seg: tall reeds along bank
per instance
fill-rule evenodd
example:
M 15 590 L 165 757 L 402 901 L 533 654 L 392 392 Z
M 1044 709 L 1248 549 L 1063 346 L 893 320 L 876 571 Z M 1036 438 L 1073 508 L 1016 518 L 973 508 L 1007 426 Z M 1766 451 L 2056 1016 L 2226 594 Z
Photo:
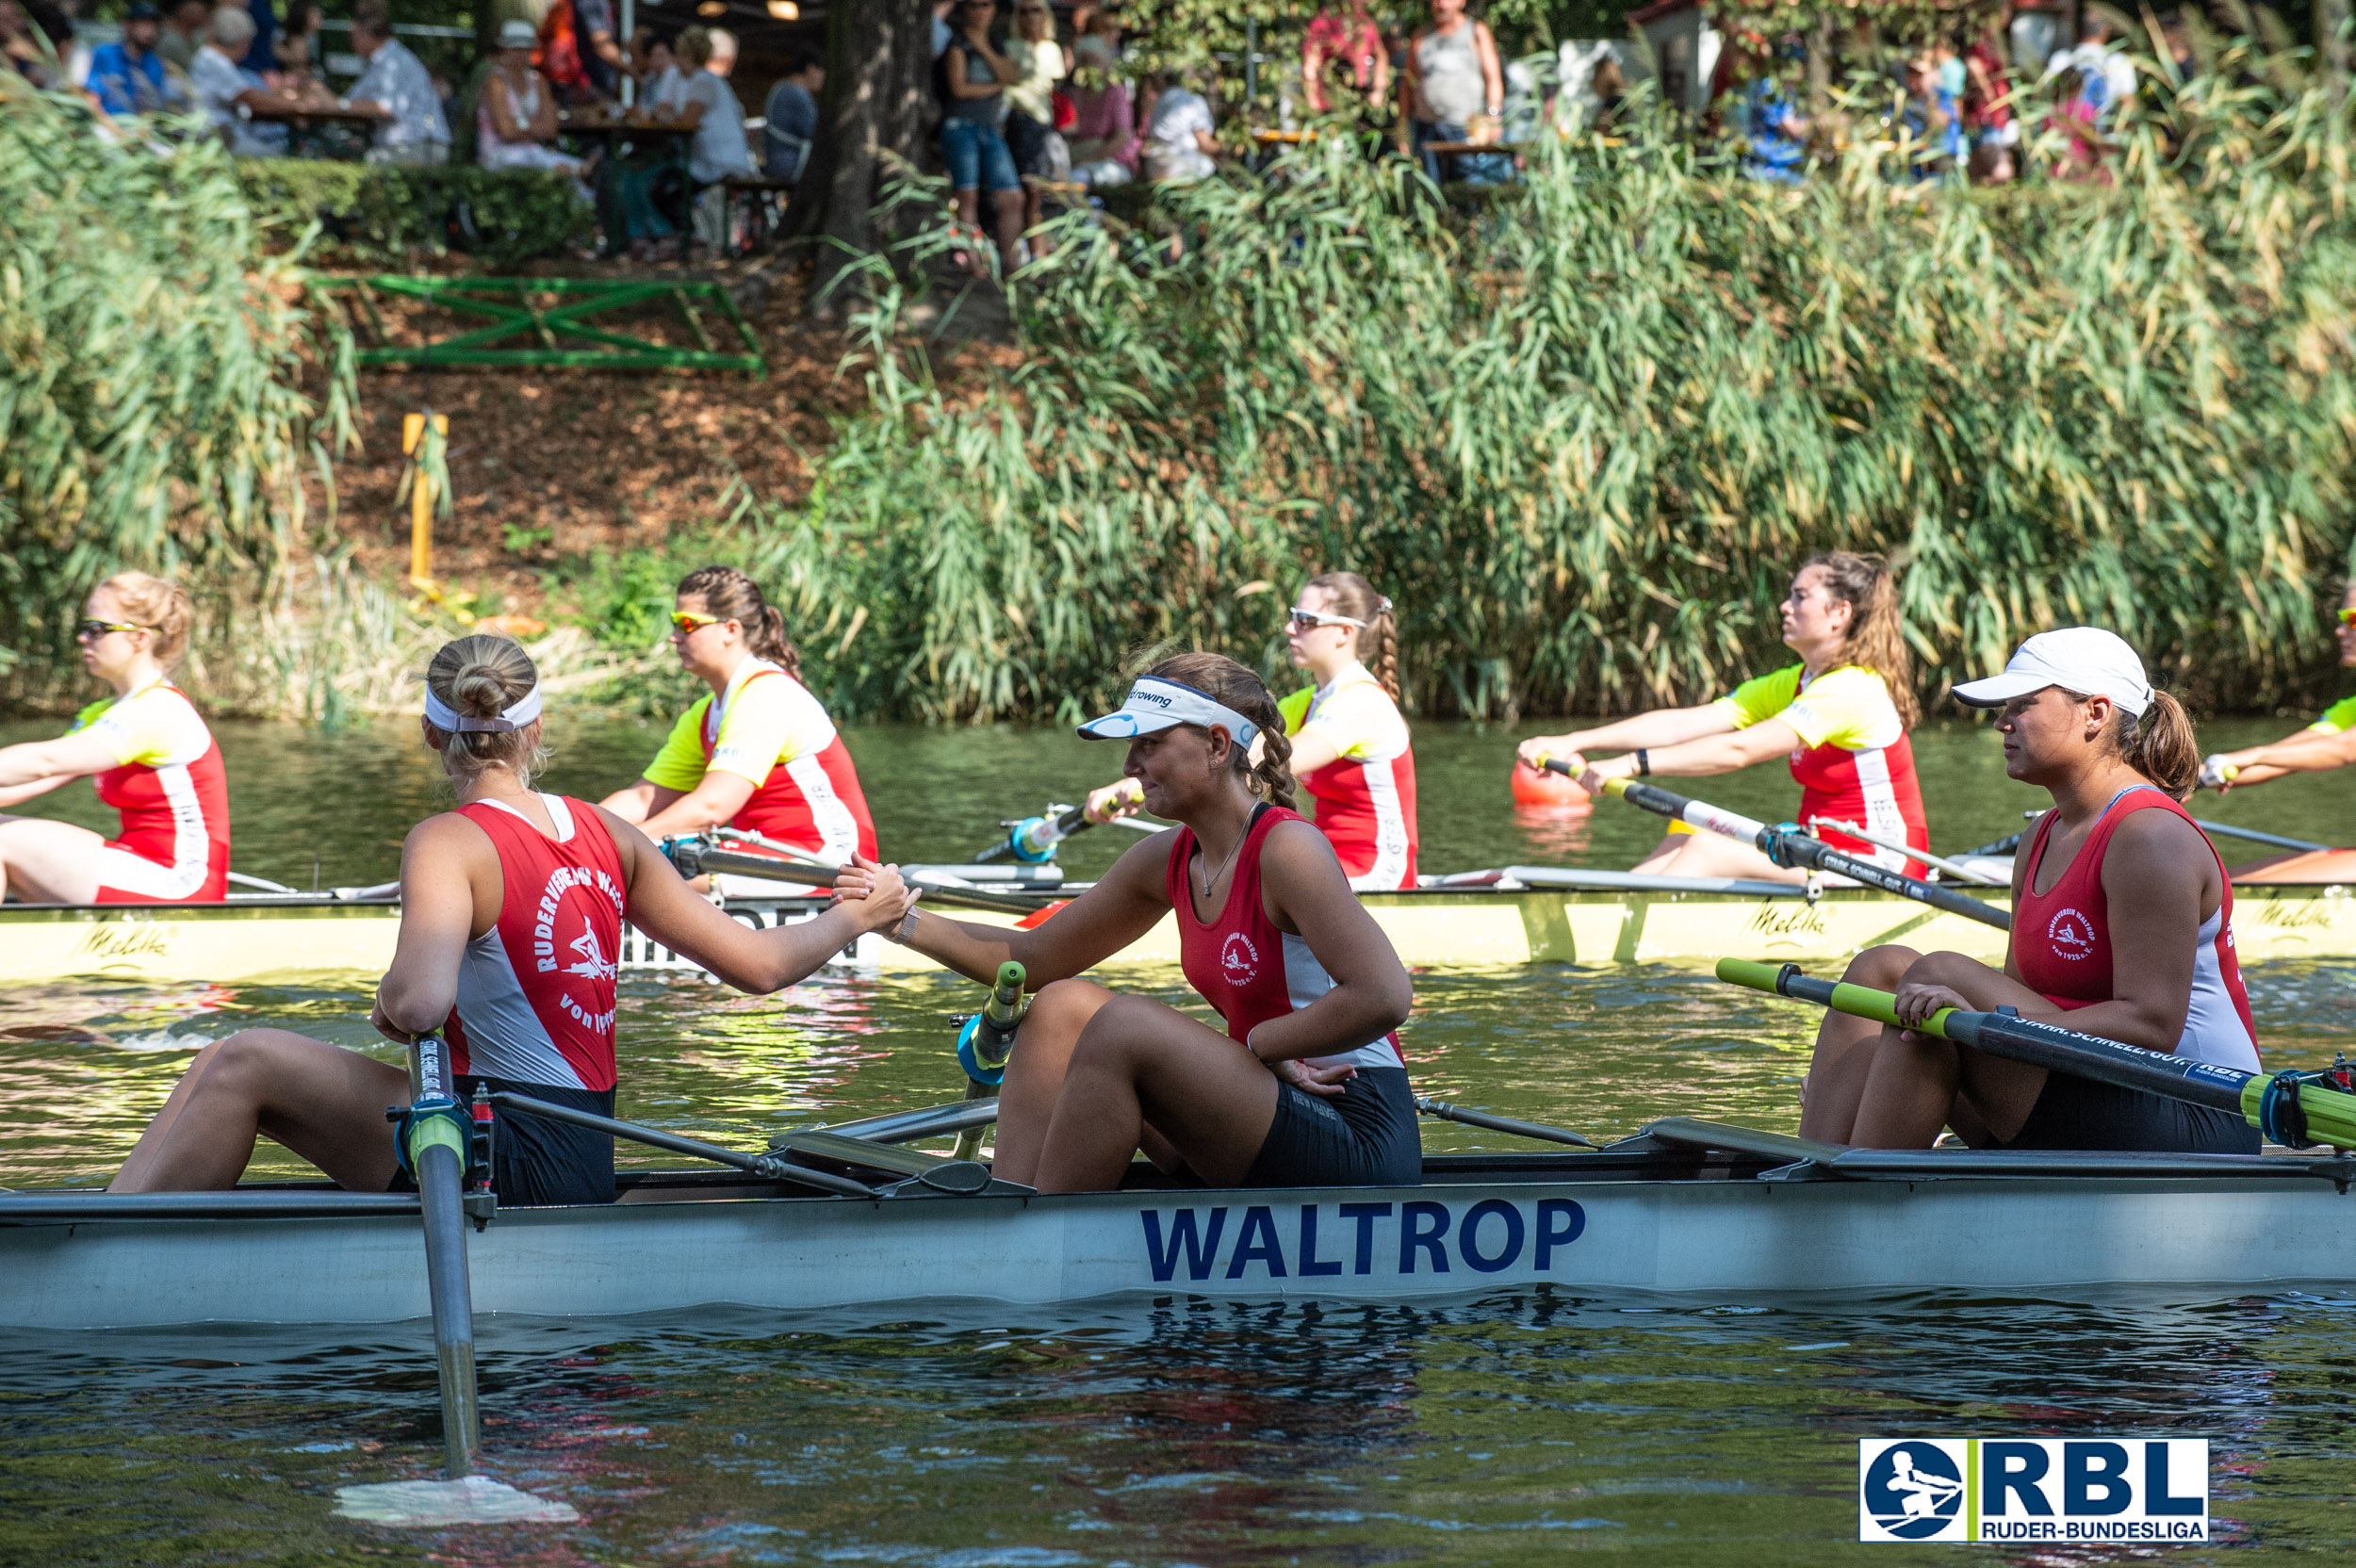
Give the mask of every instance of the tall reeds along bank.
M 1870 143 L 1794 188 L 1749 183 L 1658 118 L 1534 153 L 1526 185 L 1465 216 L 1332 138 L 1269 171 L 1159 194 L 1165 235 L 1079 231 L 1015 286 L 1023 354 L 978 396 L 944 396 L 883 299 L 845 372 L 867 378 L 874 411 L 843 427 L 806 506 L 767 510 L 759 548 L 779 589 L 800 594 L 805 646 L 848 706 L 945 719 L 1046 713 L 1106 697 L 1125 645 L 1173 637 L 1274 661 L 1284 594 L 1315 568 L 1357 568 L 1399 602 L 1414 700 L 1427 713 L 1620 709 L 1706 695 L 1779 654 L 1775 606 L 1798 557 L 1835 545 L 1897 555 L 1927 688 L 2000 662 L 2022 634 L 2078 620 L 2114 626 L 2149 652 L 2162 678 L 2216 706 L 2311 696 L 2329 681 L 2318 610 L 2344 566 L 2356 443 L 2356 252 L 2345 114 L 2235 47 L 2197 81 L 2151 80 L 2110 188 L 2042 182 L 1993 192 L 1899 183 Z
M 301 531 L 304 466 L 324 469 L 327 441 L 348 435 L 352 375 L 344 345 L 321 345 L 296 300 L 293 262 L 267 254 L 227 155 L 197 127 L 172 146 L 96 121 L 76 98 L 32 92 L 13 73 L 0 73 L 0 652 L 7 695 L 19 702 L 57 700 L 81 673 L 70 661 L 73 625 L 90 585 L 126 564 L 173 573 L 196 585 L 211 624 L 198 653 L 228 671 L 258 661 L 270 612 L 293 609 L 276 575 Z

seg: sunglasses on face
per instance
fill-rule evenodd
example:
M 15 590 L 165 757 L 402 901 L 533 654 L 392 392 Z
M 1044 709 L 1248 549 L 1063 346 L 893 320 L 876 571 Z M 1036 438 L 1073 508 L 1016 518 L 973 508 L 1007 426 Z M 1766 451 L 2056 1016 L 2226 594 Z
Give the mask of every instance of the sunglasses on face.
M 91 618 L 87 618 L 78 622 L 74 634 L 77 641 L 95 640 L 109 633 L 122 632 L 126 633 L 146 629 L 136 625 L 107 621 Z
M 1338 626 L 1365 629 L 1368 623 L 1352 617 L 1328 614 L 1295 606 L 1289 612 L 1288 625 L 1294 631 L 1304 632 L 1325 626 Z
M 2336 612 L 2340 624 L 2345 627 L 2356 627 L 2356 607 L 2342 609 Z
M 721 618 L 713 615 L 675 610 L 670 616 L 670 623 L 678 633 L 691 634 L 701 627 L 717 624 Z

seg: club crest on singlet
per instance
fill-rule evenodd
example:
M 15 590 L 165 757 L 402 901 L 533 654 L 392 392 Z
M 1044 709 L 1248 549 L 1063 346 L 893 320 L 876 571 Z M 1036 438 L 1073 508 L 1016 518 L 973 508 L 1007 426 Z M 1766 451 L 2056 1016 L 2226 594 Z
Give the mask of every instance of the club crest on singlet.
M 1256 978 L 1260 957 L 1256 947 L 1243 932 L 1232 932 L 1226 938 L 1220 948 L 1219 959 L 1222 972 L 1230 983 L 1238 986 L 1249 985 Z
M 2096 945 L 2091 923 L 2086 915 L 2074 907 L 2065 907 L 2054 914 L 2048 923 L 2047 937 L 2055 955 L 2066 959 L 2078 960 L 2092 956 Z
M 564 966 L 563 972 L 597 981 L 615 978 L 618 973 L 617 964 L 608 960 L 600 951 L 592 923 L 584 915 L 581 934 L 569 944 L 572 951 L 580 956 L 577 962 Z

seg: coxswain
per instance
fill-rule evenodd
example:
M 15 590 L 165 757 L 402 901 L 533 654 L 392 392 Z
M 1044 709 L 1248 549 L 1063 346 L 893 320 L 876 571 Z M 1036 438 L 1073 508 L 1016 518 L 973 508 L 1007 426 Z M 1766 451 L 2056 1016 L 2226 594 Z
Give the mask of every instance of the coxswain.
M 893 867 L 871 868 L 859 901 L 841 904 L 809 922 L 756 931 L 694 893 L 649 840 L 608 810 L 530 788 L 546 752 L 537 670 L 520 646 L 506 639 L 479 633 L 444 645 L 428 667 L 422 736 L 456 790 L 458 807 L 419 823 L 403 844 L 397 953 L 378 989 L 370 1022 L 395 1042 L 444 1030 L 465 1098 L 500 1088 L 610 1118 L 614 1111 L 617 969 L 624 921 L 738 989 L 766 994 L 804 978 L 864 932 L 903 919 L 909 894 Z M 232 1186 L 250 1160 L 257 1134 L 270 1135 L 352 1191 L 383 1191 L 407 1185 L 384 1107 L 410 1100 L 406 1071 L 353 1051 L 280 1029 L 248 1029 L 201 1050 L 112 1183 L 112 1191 L 205 1190 Z M 497 1117 L 493 1183 L 501 1205 L 610 1202 L 614 1194 L 612 1137 L 555 1119 L 510 1111 Z
M 121 814 L 113 839 L 68 823 L 34 817 L 0 816 L 0 856 L 8 894 L 27 902 L 117 905 L 210 902 L 225 898 L 230 853 L 230 821 L 224 763 L 218 744 L 189 698 L 168 677 L 188 647 L 193 614 L 188 594 L 176 584 L 136 571 L 108 578 L 90 594 L 74 633 L 86 669 L 114 689 L 114 696 L 85 707 L 65 737 L 0 748 L 0 807 L 14 807 L 83 776 L 92 777 L 99 799 Z
M 1388 940 L 1354 896 L 1330 842 L 1289 808 L 1294 781 L 1277 707 L 1257 676 L 1231 659 L 1197 651 L 1160 662 L 1137 680 L 1120 710 L 1079 727 L 1084 737 L 1129 741 L 1125 775 L 1141 784 L 1145 809 L 1181 825 L 1133 845 L 1103 878 L 1033 930 L 968 923 L 912 909 L 894 934 L 909 947 L 973 979 L 988 981 L 1006 959 L 1019 960 L 1040 989 L 1021 1026 L 1000 1091 L 995 1173 L 1052 1192 L 1117 1187 L 1139 1148 L 1164 1171 L 1185 1168 L 1211 1186 L 1392 1185 L 1421 1180 L 1417 1116 L 1396 1032 L 1412 1005 L 1412 986 Z M 1224 1034 L 1151 997 L 1120 994 L 1077 976 L 1139 939 L 1174 910 L 1186 979 L 1223 1021 Z M 862 863 L 838 878 L 838 892 L 859 897 L 869 874 Z
M 1354 890 L 1413 889 L 1416 884 L 1417 817 L 1415 762 L 1408 725 L 1399 708 L 1398 644 L 1394 606 L 1356 572 L 1331 572 L 1311 578 L 1297 598 L 1286 622 L 1291 660 L 1312 681 L 1280 703 L 1294 779 L 1315 801 L 1315 824 L 1331 841 Z M 1092 792 L 1086 807 L 1090 821 L 1137 811 L 1142 798 L 1136 779 L 1125 777 Z
M 2331 707 L 2312 724 L 2273 743 L 2210 755 L 2203 762 L 2199 785 L 2221 792 L 2266 783 L 2299 772 L 2331 772 L 2356 761 L 2356 695 L 2348 695 Z M 2356 668 L 2356 578 L 2346 584 L 2341 607 L 2337 612 L 2336 640 L 2341 666 Z
M 1896 1016 L 1913 1024 L 1942 1007 L 2015 1010 L 2022 1018 L 2253 1073 L 2261 1070 L 2254 1026 L 2235 958 L 2231 885 L 2213 845 L 2178 804 L 2194 787 L 2201 762 L 2192 725 L 2174 697 L 2151 687 L 2137 655 L 2113 632 L 2081 626 L 2030 637 L 1998 676 L 1955 687 L 1958 701 L 1994 710 L 2009 777 L 2044 788 L 2053 799 L 2014 864 L 2012 936 L 2002 970 L 1955 954 L 1884 946 L 1862 953 L 1846 970 L 1849 981 L 1896 993 Z M 2240 1117 L 1999 1057 L 1924 1035 L 1833 1013 L 1823 1024 L 1804 1090 L 1802 1135 L 1876 1148 L 1926 1148 L 1946 1125 L 1974 1143 L 2003 1148 L 2258 1153 L 2258 1135 Z
M 1521 763 L 1538 769 L 1549 759 L 1569 763 L 1591 794 L 1614 777 L 1695 777 L 1727 773 L 1782 755 L 1802 790 L 1798 825 L 1835 848 L 1912 876 L 1922 875 L 1923 864 L 1897 851 L 1814 823 L 1819 817 L 1855 825 L 1890 842 L 1926 850 L 1929 835 L 1907 732 L 1917 720 L 1911 661 L 1901 628 L 1893 573 L 1878 557 L 1834 551 L 1810 557 L 1795 574 L 1781 610 L 1782 641 L 1801 656 L 1800 662 L 1749 680 L 1710 705 L 1648 712 L 1587 730 L 1524 740 L 1516 750 Z M 1694 834 L 1680 824 L 1633 870 L 1653 874 L 1805 882 L 1808 872 L 1776 865 L 1757 848 L 1717 835 Z M 1624 749 L 1625 755 L 1590 762 L 1589 752 Z
M 677 589 L 671 643 L 683 667 L 711 687 L 680 718 L 637 783 L 604 799 L 603 806 L 656 841 L 724 825 L 758 834 L 839 866 L 856 853 L 872 860 L 878 851 L 875 832 L 851 756 L 824 706 L 799 680 L 799 652 L 786 637 L 782 615 L 742 570 L 712 564 L 689 573 Z

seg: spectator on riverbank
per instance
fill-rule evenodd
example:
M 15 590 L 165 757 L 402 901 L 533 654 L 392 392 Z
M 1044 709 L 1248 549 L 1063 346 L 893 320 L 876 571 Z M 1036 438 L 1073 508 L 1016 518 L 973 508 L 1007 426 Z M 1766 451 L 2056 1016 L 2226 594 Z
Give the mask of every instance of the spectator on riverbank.
M 2010 101 L 2013 88 L 1997 33 L 1992 29 L 1966 50 L 1963 59 L 1967 81 L 1962 108 L 1970 148 L 1970 176 L 1974 184 L 2003 184 L 2016 178 L 2015 151 L 2019 141 L 2021 122 Z
M 196 52 L 203 45 L 205 27 L 212 9 L 207 0 L 180 0 L 163 10 L 164 24 L 159 33 L 155 50 L 168 68 L 185 77 L 191 72 Z
M 2098 126 L 2098 112 L 2076 68 L 2065 68 L 2048 81 L 2053 105 L 2043 123 L 2044 132 L 2060 139 L 2060 151 L 2048 172 L 2051 178 L 2072 183 L 2110 184 L 2110 172 L 2102 166 L 2102 146 Z
M 1340 8 L 1327 3 L 1311 20 L 1302 42 L 1301 60 L 1305 107 L 1312 114 L 1324 114 L 1333 106 L 1328 95 L 1329 73 L 1352 93 L 1355 105 L 1376 110 L 1388 101 L 1391 73 L 1389 53 L 1379 25 L 1367 11 L 1366 0 L 1344 0 Z
M 1057 84 L 1069 74 L 1070 66 L 1055 35 L 1055 19 L 1047 0 L 1015 0 L 1016 35 L 1007 41 L 1006 56 L 1017 68 L 1018 77 L 1004 89 L 1008 109 L 1005 134 L 1018 174 L 1024 177 L 1024 229 L 1035 229 L 1042 218 L 1042 197 L 1038 182 L 1061 178 L 1069 172 L 1068 150 L 1058 145 L 1054 101 Z
M 1444 170 L 1440 156 L 1426 150 L 1431 143 L 1493 140 L 1504 106 L 1504 79 L 1497 43 L 1487 25 L 1466 15 L 1464 0 L 1431 0 L 1432 24 L 1415 36 L 1407 49 L 1400 90 L 1413 155 L 1421 161 L 1426 176 L 1437 184 L 1449 172 L 1470 183 L 1496 183 L 1506 177 L 1505 157 L 1483 154 L 1460 159 L 1455 170 Z
M 156 47 L 162 31 L 161 18 L 155 7 L 140 0 L 125 12 L 120 41 L 98 45 L 86 86 L 109 116 L 139 116 L 156 114 L 175 106 L 177 96 Z
M 441 97 L 421 60 L 395 37 L 382 4 L 369 0 L 355 9 L 352 22 L 352 47 L 365 62 L 365 71 L 349 94 L 351 107 L 381 113 L 385 118 L 372 131 L 368 162 L 434 167 L 448 163 L 451 138 Z
M 1142 153 L 1147 178 L 1156 183 L 1186 184 L 1207 178 L 1216 173 L 1216 123 L 1212 107 L 1186 73 L 1170 70 L 1160 74 L 1158 93 L 1151 110 Z
M 638 106 L 642 112 L 666 119 L 676 114 L 684 104 L 688 78 L 678 63 L 672 37 L 650 27 L 640 27 L 632 51 L 639 90 Z
M 1103 33 L 1092 31 L 1080 37 L 1074 47 L 1075 63 L 1072 92 L 1076 117 L 1069 137 L 1072 178 L 1093 189 L 1126 184 L 1136 177 L 1139 155 L 1134 107 L 1127 85 L 1120 77 L 1116 44 Z
M 1913 177 L 1922 180 L 1939 178 L 1955 171 L 1961 163 L 1962 139 L 1960 115 L 1956 104 L 1940 84 L 1939 64 L 1927 49 L 1909 59 L 1906 68 L 1906 95 L 1902 114 L 1902 125 L 1914 145 Z
M 787 74 L 773 87 L 764 106 L 764 153 L 768 178 L 797 183 L 806 170 L 820 121 L 816 93 L 823 90 L 825 72 L 822 60 L 806 52 L 797 51 L 789 57 Z
M 1742 137 L 1741 168 L 1747 178 L 1774 183 L 1799 184 L 1806 160 L 1806 143 L 1810 128 L 1808 121 L 1798 113 L 1783 82 L 1777 77 L 1775 60 L 1763 55 L 1744 51 L 1736 61 L 1736 70 L 1747 77 L 1741 90 L 1739 122 Z
M 2134 95 L 2135 84 L 2135 69 L 2126 56 L 2110 44 L 2111 31 L 2108 22 L 2090 6 L 2084 13 L 2078 30 L 2078 42 L 2074 48 L 2055 54 L 2048 64 L 2047 77 L 2049 86 L 2065 70 L 2075 70 L 2080 79 L 2079 94 L 2091 107 L 2097 127 L 2107 126 L 2116 117 L 2119 107 Z
M 191 80 L 196 102 L 233 155 L 240 156 L 271 156 L 283 155 L 286 145 L 284 126 L 256 126 L 250 118 L 252 110 L 287 107 L 290 102 L 237 63 L 254 41 L 254 24 L 247 10 L 226 7 L 215 11 L 207 24 L 207 41 L 196 56 Z
M 941 62 L 947 100 L 939 137 L 960 225 L 979 237 L 981 197 L 988 192 L 1003 275 L 1011 273 L 1020 264 L 1019 245 L 1023 217 L 1023 187 L 1002 131 L 1007 112 L 1005 89 L 1021 75 L 1013 62 L 996 49 L 989 35 L 996 9 L 995 0 L 959 0 L 955 35 Z M 969 253 L 972 270 L 982 271 L 978 256 Z
M 477 110 L 477 158 L 487 169 L 527 169 L 559 172 L 581 179 L 587 167 L 583 160 L 557 151 L 557 95 L 553 86 L 532 63 L 537 34 L 531 23 L 515 18 L 501 24 L 497 69 L 483 81 Z

